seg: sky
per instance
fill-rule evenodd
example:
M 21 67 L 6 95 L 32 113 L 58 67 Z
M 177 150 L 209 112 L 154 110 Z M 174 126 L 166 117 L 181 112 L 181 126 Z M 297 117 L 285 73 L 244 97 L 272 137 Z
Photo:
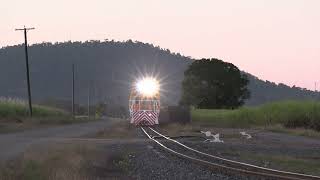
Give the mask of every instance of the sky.
M 41 0 L 2 0 L 0 8 L 0 47 L 23 43 L 23 34 L 13 30 L 24 26 L 37 28 L 28 34 L 29 44 L 45 42 L 99 40 L 112 39 L 121 41 L 131 39 L 151 43 L 194 58 L 218 58 L 236 65 L 242 70 L 246 71 L 262 79 L 290 85 L 294 85 L 314 90 L 316 81 L 320 90 L 320 0 L 314 0 L 184 0 Z

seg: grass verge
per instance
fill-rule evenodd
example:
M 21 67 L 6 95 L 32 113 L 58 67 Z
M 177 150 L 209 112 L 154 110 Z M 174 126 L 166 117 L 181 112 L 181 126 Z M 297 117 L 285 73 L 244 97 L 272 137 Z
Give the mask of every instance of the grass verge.
M 299 128 L 288 128 L 281 126 L 283 125 L 278 124 L 278 125 L 269 126 L 264 129 L 272 132 L 281 133 L 282 133 L 294 135 L 299 136 L 303 136 L 316 138 L 320 138 L 320 132 L 311 129 Z
M 209 123 L 216 126 L 222 127 L 243 128 L 259 126 L 268 126 L 280 124 L 288 128 L 300 128 L 313 129 L 319 131 L 320 129 L 320 103 L 312 101 L 285 101 L 281 102 L 270 103 L 256 107 L 244 107 L 239 109 L 233 110 L 220 110 L 202 109 L 198 109 L 192 110 L 192 121 L 202 123 Z
M 21 157 L 3 164 L 0 170 L 0 179 L 13 180 L 57 180 L 55 179 L 64 180 L 76 180 L 99 179 L 125 179 L 124 177 L 129 165 L 127 154 L 117 151 L 113 152 L 107 152 L 95 145 L 91 144 L 58 144 L 47 147 L 39 147 L 31 149 L 23 154 Z
M 316 175 L 320 175 L 320 164 L 319 160 L 315 159 L 306 159 L 297 157 L 282 155 L 276 155 L 256 154 L 241 154 L 240 159 L 242 159 L 245 161 L 254 161 L 261 165 L 265 167 L 269 167 L 292 172 L 308 174 Z
M 16 99 L 0 98 L 0 133 L 5 133 L 24 130 L 33 128 L 38 127 L 55 125 L 76 123 L 83 122 L 88 122 L 87 118 L 79 118 L 73 119 L 69 113 L 63 110 L 55 108 L 37 105 L 33 105 L 33 115 L 32 119 L 29 115 L 29 111 L 27 103 L 21 100 Z
M 11 119 L 18 119 L 22 117 L 26 117 L 29 116 L 29 112 L 27 104 L 23 102 L 14 101 L 10 100 L 4 100 L 0 101 L 0 117 L 2 120 Z M 38 105 L 34 105 L 33 108 L 33 114 L 35 117 L 64 116 L 68 114 L 68 113 L 62 110 L 54 108 L 43 106 Z

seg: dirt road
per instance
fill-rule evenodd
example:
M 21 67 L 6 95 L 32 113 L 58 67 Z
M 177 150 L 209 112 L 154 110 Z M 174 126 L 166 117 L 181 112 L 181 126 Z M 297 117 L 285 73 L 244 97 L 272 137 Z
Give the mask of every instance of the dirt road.
M 71 138 L 80 137 L 100 130 L 108 126 L 113 120 L 108 119 L 87 123 L 76 124 L 57 127 L 38 129 L 28 130 L 23 132 L 7 134 L 0 134 L 0 159 L 1 161 L 9 159 L 14 157 L 25 151 L 29 147 L 32 145 L 44 145 L 49 142 L 52 141 L 63 138 Z

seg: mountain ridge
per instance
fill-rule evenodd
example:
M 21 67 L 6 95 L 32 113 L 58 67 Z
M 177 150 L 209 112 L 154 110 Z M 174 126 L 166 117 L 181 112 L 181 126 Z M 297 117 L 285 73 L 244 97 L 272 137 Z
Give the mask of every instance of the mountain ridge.
M 161 48 L 152 44 L 129 40 L 121 42 L 119 41 L 98 41 L 93 40 L 82 42 L 78 41 L 74 42 L 40 43 L 29 46 L 30 71 L 32 90 L 32 95 L 35 102 L 41 102 L 50 99 L 65 101 L 71 101 L 71 69 L 73 62 L 76 67 L 76 103 L 84 104 L 87 100 L 88 88 L 91 88 L 92 102 L 108 102 L 113 104 L 126 105 L 132 82 L 137 78 L 143 74 L 150 74 L 160 77 L 163 88 L 161 98 L 164 105 L 170 105 L 177 104 L 180 98 L 181 92 L 181 82 L 183 78 L 183 73 L 194 59 L 177 53 L 173 53 L 168 49 Z M 26 90 L 25 69 L 24 50 L 22 44 L 13 46 L 7 46 L 0 49 L 0 96 L 7 96 L 26 99 Z M 296 87 L 290 87 L 281 83 L 277 84 L 269 81 L 264 81 L 248 73 L 244 72 L 248 75 L 250 81 L 249 88 L 252 93 L 251 99 L 247 100 L 246 105 L 257 105 L 273 101 L 289 99 L 318 99 L 319 93 Z

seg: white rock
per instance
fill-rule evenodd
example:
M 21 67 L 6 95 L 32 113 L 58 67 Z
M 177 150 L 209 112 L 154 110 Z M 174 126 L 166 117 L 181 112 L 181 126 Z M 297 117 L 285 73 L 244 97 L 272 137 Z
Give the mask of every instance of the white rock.
M 249 134 L 243 131 L 244 132 L 240 132 L 241 135 L 246 137 L 246 139 L 249 139 L 253 137 Z
M 206 135 L 206 137 L 212 137 L 212 139 L 207 139 L 203 142 L 210 142 L 219 143 L 223 143 L 224 141 L 220 139 L 220 134 L 212 134 L 211 131 L 204 131 L 206 132 L 202 131 L 200 132 Z

